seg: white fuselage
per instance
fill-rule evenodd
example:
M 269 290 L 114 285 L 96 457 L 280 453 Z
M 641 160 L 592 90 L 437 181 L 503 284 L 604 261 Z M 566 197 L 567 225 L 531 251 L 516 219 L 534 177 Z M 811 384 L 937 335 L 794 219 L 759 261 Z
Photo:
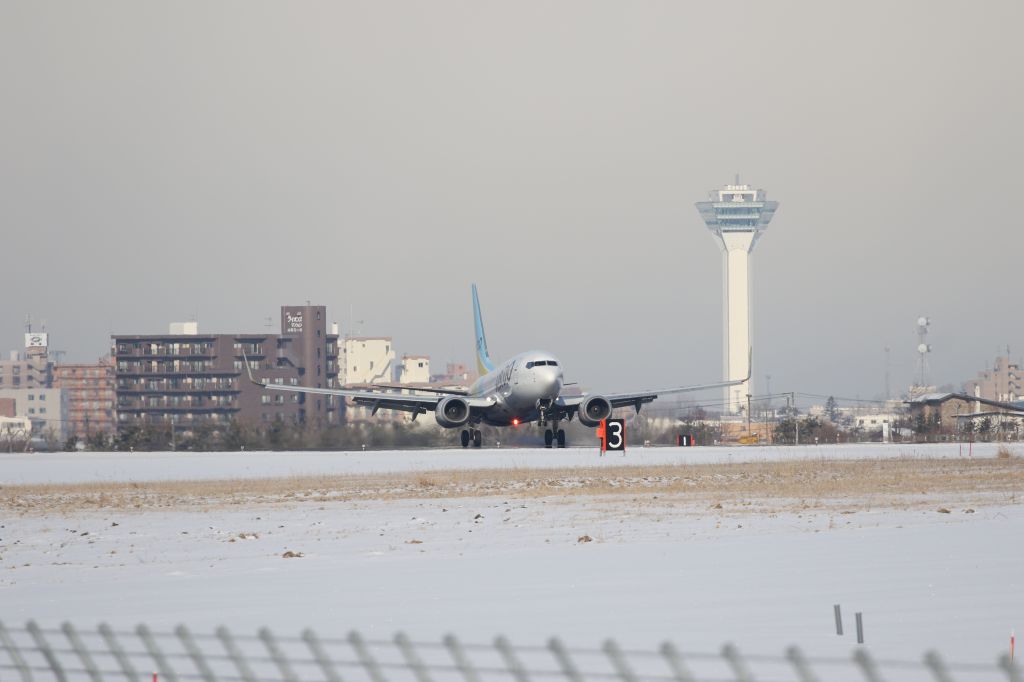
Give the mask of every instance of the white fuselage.
M 560 363 L 553 355 L 544 351 L 531 351 L 515 356 L 480 378 L 471 387 L 469 393 L 472 397 L 492 398 L 495 404 L 483 415 L 483 421 L 493 426 L 504 426 L 536 420 L 540 414 L 540 408 L 552 405 L 558 399 L 563 383 L 563 373 Z

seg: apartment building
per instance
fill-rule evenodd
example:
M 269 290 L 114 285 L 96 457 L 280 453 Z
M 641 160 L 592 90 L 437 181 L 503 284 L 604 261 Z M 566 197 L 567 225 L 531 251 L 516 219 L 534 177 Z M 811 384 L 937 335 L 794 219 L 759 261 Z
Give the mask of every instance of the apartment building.
M 38 387 L 24 387 L 20 388 L 0 388 L 0 400 L 14 400 L 14 417 L 30 420 L 32 436 L 50 436 L 60 439 L 66 438 L 67 397 L 63 389 Z
M 973 396 L 993 401 L 1010 402 L 1020 399 L 1024 394 L 1022 377 L 1024 377 L 1019 364 L 1012 362 L 1008 352 L 1007 356 L 996 356 L 994 366 L 979 373 L 976 378 L 966 383 L 964 387 L 966 392 Z
M 95 434 L 104 433 L 113 435 L 116 429 L 114 413 L 115 399 L 115 381 L 113 360 L 106 356 L 95 363 L 87 364 L 58 364 L 53 369 L 53 386 L 65 390 L 67 408 L 65 430 L 68 435 L 74 435 L 83 440 Z
M 393 382 L 395 354 L 391 337 L 360 337 L 346 337 L 341 340 L 341 383 L 346 386 L 358 385 L 363 386 Z
M 337 335 L 328 333 L 325 306 L 282 306 L 280 333 L 200 334 L 197 325 L 176 327 L 187 333 L 156 335 L 116 335 L 112 337 L 118 431 L 133 426 L 171 426 L 184 436 L 199 426 L 219 429 L 235 418 L 256 425 L 282 420 L 323 428 L 340 422 L 343 408 L 333 396 L 266 391 L 248 381 L 244 357 L 248 358 L 254 377 L 262 381 L 314 388 L 335 387 L 338 374 Z
M 44 332 L 27 332 L 25 336 L 25 348 L 23 352 L 12 351 L 7 359 L 0 360 L 0 389 L 10 389 L 48 387 L 52 386 L 52 364 L 49 359 L 48 342 L 48 334 Z

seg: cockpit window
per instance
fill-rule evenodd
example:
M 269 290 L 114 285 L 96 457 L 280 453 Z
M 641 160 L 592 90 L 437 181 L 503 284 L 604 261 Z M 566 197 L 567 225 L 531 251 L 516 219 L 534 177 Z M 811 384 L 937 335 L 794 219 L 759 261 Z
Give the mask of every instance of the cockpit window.
M 545 360 L 541 361 L 533 361 L 526 364 L 527 369 L 537 366 L 558 366 L 558 362 L 551 360 Z

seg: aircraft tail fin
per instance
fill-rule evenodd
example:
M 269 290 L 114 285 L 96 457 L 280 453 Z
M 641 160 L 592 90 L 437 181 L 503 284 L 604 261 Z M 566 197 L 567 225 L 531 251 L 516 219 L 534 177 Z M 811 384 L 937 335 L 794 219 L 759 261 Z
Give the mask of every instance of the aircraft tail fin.
M 481 313 L 476 285 L 472 284 L 472 298 L 474 319 L 475 333 L 476 356 L 478 373 L 482 376 L 494 370 L 494 366 L 489 356 Z

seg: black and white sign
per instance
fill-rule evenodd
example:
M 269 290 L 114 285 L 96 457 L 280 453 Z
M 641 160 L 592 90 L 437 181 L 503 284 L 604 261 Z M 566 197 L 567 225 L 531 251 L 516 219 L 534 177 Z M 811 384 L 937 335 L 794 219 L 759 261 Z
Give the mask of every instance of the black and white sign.
M 25 333 L 25 348 L 44 348 L 48 346 L 48 334 L 46 333 L 33 332 L 33 333 Z
M 607 419 L 605 422 L 605 451 L 625 451 L 626 447 L 626 428 L 624 419 Z

